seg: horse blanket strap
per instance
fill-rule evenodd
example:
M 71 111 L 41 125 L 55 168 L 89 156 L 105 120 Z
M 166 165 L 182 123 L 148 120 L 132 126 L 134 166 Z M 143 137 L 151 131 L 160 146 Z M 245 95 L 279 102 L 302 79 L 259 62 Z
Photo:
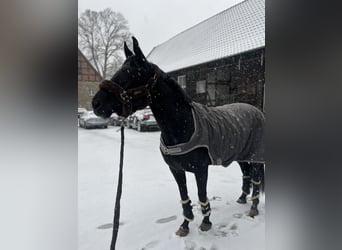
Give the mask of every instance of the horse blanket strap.
M 164 155 L 180 155 L 185 154 L 197 148 L 203 147 L 207 148 L 212 165 L 222 165 L 226 167 L 233 161 L 244 161 L 264 163 L 264 127 L 265 121 L 264 114 L 258 109 L 251 105 L 243 103 L 237 103 L 216 107 L 208 107 L 192 101 L 192 112 L 194 120 L 194 133 L 188 142 L 170 146 L 166 146 L 162 138 L 160 141 L 160 149 Z
M 155 65 L 151 64 L 154 69 L 154 75 L 149 79 L 145 85 L 139 87 L 128 89 L 126 90 L 117 83 L 111 80 L 104 80 L 100 83 L 99 88 L 104 89 L 115 96 L 123 105 L 122 110 L 122 116 L 127 117 L 132 114 L 132 102 L 137 98 L 141 98 L 141 97 L 145 98 L 145 107 L 151 104 L 152 102 L 151 92 L 153 89 L 161 73 L 160 69 Z

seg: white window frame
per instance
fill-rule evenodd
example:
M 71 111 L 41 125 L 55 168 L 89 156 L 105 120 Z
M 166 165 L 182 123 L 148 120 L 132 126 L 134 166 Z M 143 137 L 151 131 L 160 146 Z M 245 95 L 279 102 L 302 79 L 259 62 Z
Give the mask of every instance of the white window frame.
M 177 77 L 177 80 L 178 84 L 182 87 L 180 88 L 186 89 L 186 75 L 181 75 Z
M 201 81 L 197 81 L 196 84 L 196 93 L 199 94 L 203 94 L 207 92 L 206 87 L 206 80 L 199 80 Z

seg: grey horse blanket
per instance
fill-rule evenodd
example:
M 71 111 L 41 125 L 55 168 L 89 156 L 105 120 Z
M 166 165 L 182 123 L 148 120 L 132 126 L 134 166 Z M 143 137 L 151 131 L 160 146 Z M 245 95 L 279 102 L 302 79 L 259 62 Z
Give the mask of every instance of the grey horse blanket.
M 248 104 L 240 103 L 229 104 L 216 107 L 208 107 L 193 101 L 192 106 L 192 111 L 194 120 L 195 130 L 189 142 L 170 146 L 166 146 L 161 137 L 160 149 L 166 155 L 180 155 L 185 154 L 197 148 L 202 147 L 207 148 L 212 165 L 222 165 L 226 167 L 233 161 L 240 161 L 259 162 L 264 163 L 264 135 L 265 119 L 264 115 L 260 110 L 253 106 Z

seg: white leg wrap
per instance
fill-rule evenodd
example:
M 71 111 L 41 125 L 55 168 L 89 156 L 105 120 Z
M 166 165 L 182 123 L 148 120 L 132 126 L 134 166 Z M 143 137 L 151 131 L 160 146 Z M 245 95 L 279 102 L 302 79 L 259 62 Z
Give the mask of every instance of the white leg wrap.
M 182 204 L 186 204 L 191 200 L 189 199 L 183 201 L 182 199 L 180 202 Z
M 211 208 L 207 213 L 203 214 L 204 217 L 209 216 L 211 213 Z
M 258 195 L 248 198 L 249 201 L 252 201 L 259 198 L 260 196 L 261 195 Z
M 261 180 L 258 181 L 260 182 L 254 181 L 252 178 L 251 182 L 255 185 L 260 185 L 261 184 Z
M 205 206 L 208 205 L 209 201 L 208 198 L 205 203 L 204 201 L 204 203 L 200 201 L 198 202 L 201 206 Z
M 193 218 L 191 219 L 186 217 L 186 216 L 183 215 L 184 219 L 188 221 L 189 222 L 193 221 L 195 219 Z

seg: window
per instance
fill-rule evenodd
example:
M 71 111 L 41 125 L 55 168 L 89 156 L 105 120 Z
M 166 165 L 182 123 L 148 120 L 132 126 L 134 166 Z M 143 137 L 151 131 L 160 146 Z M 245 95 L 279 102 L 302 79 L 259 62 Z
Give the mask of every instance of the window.
M 206 93 L 206 81 L 204 80 L 200 80 L 202 81 L 197 81 L 196 84 L 196 92 L 197 94 L 201 94 Z
M 208 83 L 215 83 L 216 81 L 216 71 L 210 71 L 209 73 L 208 71 L 207 78 Z
M 217 73 L 217 80 L 220 81 L 229 82 L 231 80 L 230 77 L 230 73 L 228 69 L 229 68 L 222 68 L 218 70 Z
M 178 84 L 184 89 L 186 89 L 186 75 L 180 75 L 182 76 L 178 76 L 177 79 Z
M 208 85 L 207 102 L 208 106 L 215 106 L 216 102 L 215 103 L 216 99 L 216 85 L 214 84 L 208 84 Z

